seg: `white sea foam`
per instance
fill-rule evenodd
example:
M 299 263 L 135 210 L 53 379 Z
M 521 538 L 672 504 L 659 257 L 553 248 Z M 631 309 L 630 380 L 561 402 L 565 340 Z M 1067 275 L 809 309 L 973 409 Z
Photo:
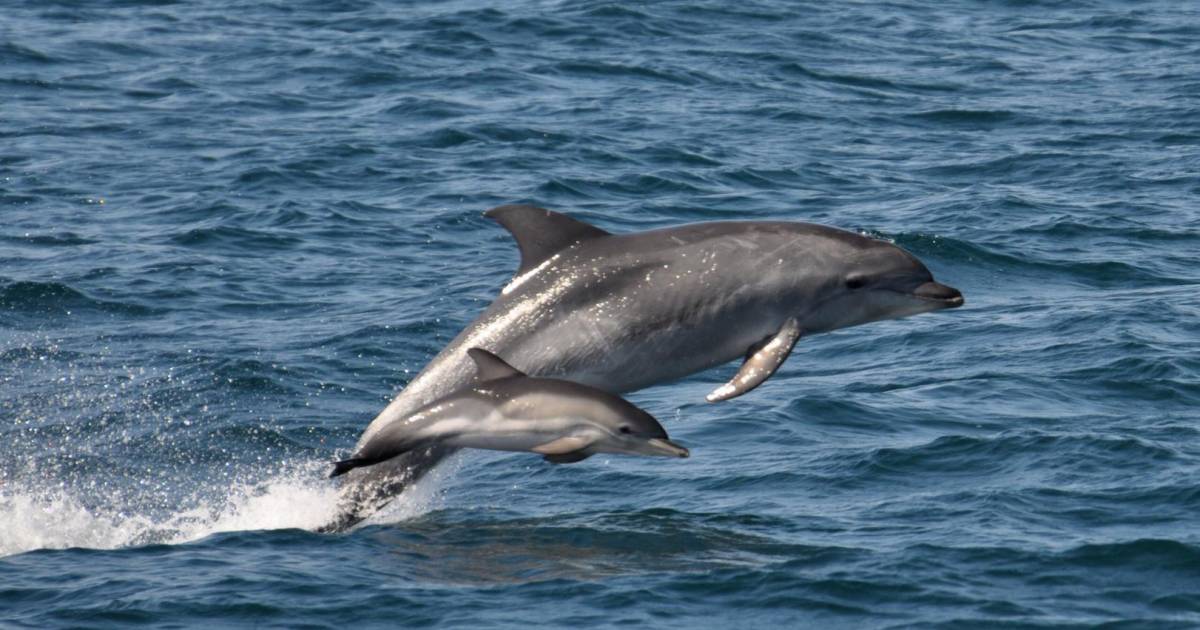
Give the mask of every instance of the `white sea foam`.
M 86 492 L 66 485 L 47 487 L 25 487 L 11 481 L 0 483 L 0 557 L 40 549 L 86 548 L 109 549 L 150 544 L 181 544 L 221 532 L 296 528 L 314 530 L 332 520 L 337 510 L 338 496 L 336 485 L 325 477 L 328 461 L 300 463 L 261 480 L 235 482 L 224 492 L 207 493 L 221 498 L 184 504 L 164 515 L 149 515 L 141 508 L 135 492 L 131 491 L 128 497 L 108 497 L 107 508 L 89 507 Z M 430 510 L 439 498 L 438 488 L 447 475 L 445 466 L 428 476 L 367 522 L 373 524 L 394 522 L 412 518 Z

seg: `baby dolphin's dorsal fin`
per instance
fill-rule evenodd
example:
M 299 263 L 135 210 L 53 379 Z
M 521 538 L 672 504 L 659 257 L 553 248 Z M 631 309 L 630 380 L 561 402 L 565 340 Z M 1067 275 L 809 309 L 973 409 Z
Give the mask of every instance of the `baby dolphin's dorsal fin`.
M 581 241 L 606 236 L 610 233 L 589 224 L 555 212 L 530 205 L 516 204 L 496 207 L 485 212 L 484 216 L 497 221 L 512 234 L 517 243 L 521 256 L 521 263 L 516 275 L 520 275 L 536 267 L 560 251 Z
M 524 376 L 524 373 L 513 367 L 496 355 L 480 348 L 470 348 L 466 352 L 475 363 L 478 381 L 487 381 L 516 376 Z

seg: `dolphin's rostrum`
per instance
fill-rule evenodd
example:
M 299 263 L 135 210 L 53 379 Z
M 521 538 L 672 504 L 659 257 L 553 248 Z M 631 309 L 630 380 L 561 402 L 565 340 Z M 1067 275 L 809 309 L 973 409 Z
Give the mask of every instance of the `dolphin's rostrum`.
M 935 281 L 927 268 L 911 254 L 890 243 L 822 225 L 776 221 L 710 222 L 618 235 L 561 214 L 528 205 L 508 205 L 485 212 L 511 232 L 522 254 L 518 272 L 488 309 L 446 346 L 369 425 L 358 443 L 360 448 L 423 406 L 467 384 L 474 375 L 466 351 L 473 347 L 487 347 L 530 375 L 565 379 L 615 393 L 633 390 L 686 376 L 741 357 L 745 361 L 736 376 L 707 396 L 713 402 L 745 394 L 770 378 L 801 337 L 870 322 L 962 306 L 960 292 Z M 350 476 L 343 489 L 341 516 L 326 529 L 341 530 L 364 518 L 454 450 L 444 445 L 418 449 Z
M 490 352 L 472 347 L 466 353 L 476 364 L 477 376 L 475 382 L 421 408 L 406 418 L 390 424 L 360 446 L 352 458 L 337 462 L 331 476 L 338 476 L 355 468 L 375 464 L 420 447 L 437 444 L 455 447 L 540 453 L 553 464 L 578 462 L 599 452 L 686 457 L 689 450 L 671 441 L 660 423 L 651 415 L 620 397 L 594 388 L 563 380 L 528 377 Z

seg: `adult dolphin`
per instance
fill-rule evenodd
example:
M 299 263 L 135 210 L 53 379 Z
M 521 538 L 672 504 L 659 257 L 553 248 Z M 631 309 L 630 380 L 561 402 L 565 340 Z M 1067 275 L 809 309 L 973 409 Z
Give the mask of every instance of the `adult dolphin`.
M 465 350 L 475 347 L 491 350 L 528 375 L 571 380 L 617 394 L 692 374 L 745 356 L 737 375 L 707 396 L 713 402 L 744 394 L 761 384 L 782 364 L 800 337 L 869 322 L 962 306 L 960 291 L 934 281 L 928 269 L 911 254 L 888 242 L 821 225 L 771 221 L 709 222 L 628 234 L 613 234 L 568 216 L 528 205 L 505 205 L 484 213 L 511 232 L 522 255 L 518 272 L 488 309 L 446 346 L 370 424 L 358 441 L 359 448 L 390 424 L 471 381 L 474 370 Z M 346 475 L 337 518 L 323 529 L 341 531 L 361 521 L 455 450 L 434 445 Z

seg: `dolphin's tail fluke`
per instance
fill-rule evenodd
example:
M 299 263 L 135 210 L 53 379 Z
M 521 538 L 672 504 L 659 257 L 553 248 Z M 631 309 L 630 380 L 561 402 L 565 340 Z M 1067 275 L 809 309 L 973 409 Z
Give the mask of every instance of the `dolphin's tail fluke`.
M 331 478 L 337 477 L 355 468 L 372 464 L 374 462 L 365 458 L 351 458 L 335 462 L 334 468 L 329 476 Z

